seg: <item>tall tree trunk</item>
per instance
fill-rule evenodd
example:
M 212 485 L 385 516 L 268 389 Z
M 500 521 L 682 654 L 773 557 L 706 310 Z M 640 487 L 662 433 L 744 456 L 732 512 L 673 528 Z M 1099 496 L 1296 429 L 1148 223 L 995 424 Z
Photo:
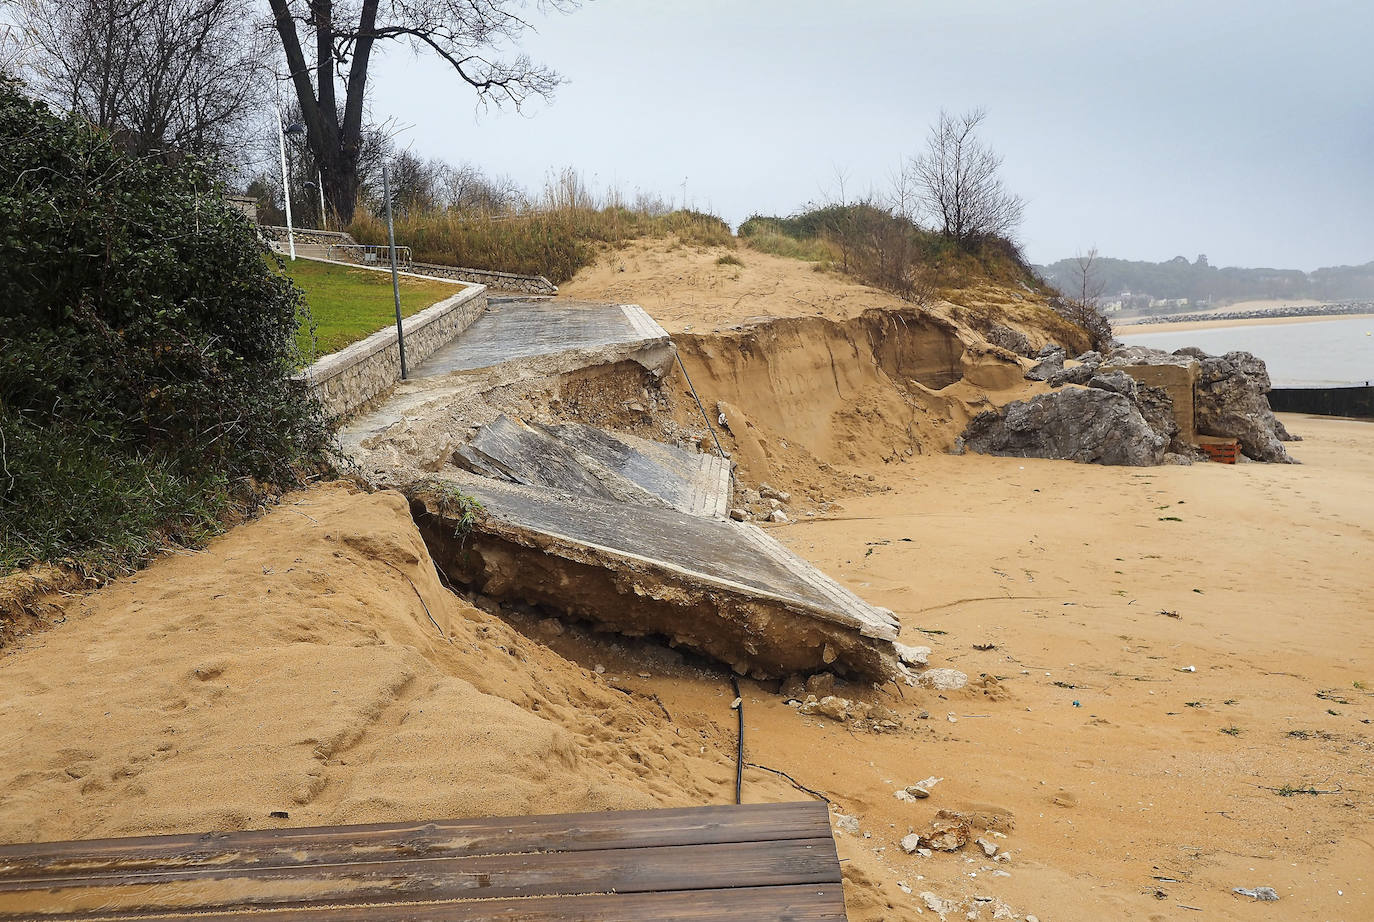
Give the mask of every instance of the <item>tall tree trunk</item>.
M 342 224 L 350 223 L 355 213 L 360 185 L 358 171 L 362 148 L 362 115 L 373 36 L 379 0 L 363 0 L 359 15 L 358 38 L 354 44 L 342 114 L 337 104 L 334 83 L 333 41 L 334 35 L 332 0 L 317 0 L 312 5 L 316 42 L 315 52 L 317 67 L 313 68 L 308 62 L 287 0 L 269 0 L 306 129 L 306 141 L 319 167 L 327 205 L 332 217 Z
M 342 227 L 346 227 L 354 217 L 360 186 L 357 157 L 350 158 L 345 154 L 328 161 L 320 160 L 321 174 L 326 202 L 331 222 L 336 222 Z

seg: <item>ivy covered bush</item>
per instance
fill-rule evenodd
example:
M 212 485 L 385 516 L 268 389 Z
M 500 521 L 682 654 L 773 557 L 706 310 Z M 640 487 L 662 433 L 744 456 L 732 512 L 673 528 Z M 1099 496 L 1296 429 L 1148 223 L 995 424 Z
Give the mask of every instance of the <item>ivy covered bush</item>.
M 110 135 L 25 97 L 18 84 L 0 79 L 0 438 L 0 573 L 41 560 L 106 570 L 135 565 L 164 544 L 196 542 L 265 488 L 294 485 L 321 463 L 328 437 L 319 406 L 290 379 L 300 362 L 295 337 L 304 306 L 299 292 L 268 263 L 251 223 L 227 206 L 204 164 L 165 155 L 154 159 L 128 157 Z

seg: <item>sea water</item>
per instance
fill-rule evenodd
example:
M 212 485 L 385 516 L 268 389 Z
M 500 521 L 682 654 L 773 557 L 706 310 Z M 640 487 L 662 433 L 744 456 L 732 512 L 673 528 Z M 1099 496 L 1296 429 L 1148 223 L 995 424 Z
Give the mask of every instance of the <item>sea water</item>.
M 1119 338 L 1128 345 L 1140 345 L 1171 351 L 1187 346 L 1195 346 L 1210 354 L 1218 355 L 1237 350 L 1251 352 L 1266 362 L 1274 387 L 1330 387 L 1374 382 L 1374 317 L 1354 317 L 1304 322 L 1274 323 L 1257 322 L 1205 330 L 1169 331 L 1169 324 L 1160 324 L 1144 332 L 1126 334 Z

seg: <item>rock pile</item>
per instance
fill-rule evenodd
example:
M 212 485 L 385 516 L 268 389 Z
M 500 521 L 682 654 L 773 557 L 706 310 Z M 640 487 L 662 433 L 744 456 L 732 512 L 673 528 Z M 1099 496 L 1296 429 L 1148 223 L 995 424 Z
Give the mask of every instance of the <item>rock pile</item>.
M 1063 371 L 1063 364 L 1067 355 L 1063 347 L 1053 343 L 1049 343 L 1040 350 L 1034 357 L 1038 360 L 1036 365 L 1024 375 L 1027 380 L 1045 381 L 1055 374 Z
M 1281 442 L 1295 440 L 1273 413 L 1265 396 L 1272 388 L 1265 363 L 1251 353 L 1239 351 L 1215 357 L 1190 349 L 1201 364 L 1201 374 L 1196 390 L 1195 405 L 1197 428 L 1200 433 L 1237 439 L 1244 454 L 1253 460 L 1282 463 L 1297 463 L 1287 452 Z
M 1034 352 L 1026 335 L 1019 331 L 1001 324 L 992 324 L 985 338 L 991 344 L 1007 350 L 1017 355 L 1032 357 Z
M 815 695 L 807 695 L 806 699 L 799 704 L 798 709 L 802 715 L 828 718 L 837 722 L 848 724 L 856 729 L 865 730 L 875 733 L 892 732 L 902 728 L 898 714 L 883 706 L 831 695 L 819 698 Z
M 1103 361 L 1103 357 L 1099 352 L 1092 351 L 1079 355 L 1075 360 L 1078 364 L 1071 368 L 1062 368 L 1048 377 L 1047 382 L 1051 387 L 1061 387 L 1066 384 L 1073 384 L 1084 385 L 1094 376 Z
M 1138 346 L 1116 348 L 1107 357 L 1096 351 L 1083 353 L 1066 369 L 1066 350 L 1051 343 L 1036 353 L 1037 364 L 1024 375 L 1029 380 L 1044 381 L 1057 391 L 979 414 L 971 421 L 954 449 L 997 455 L 1070 460 L 1113 465 L 1147 466 L 1172 461 L 1185 464 L 1201 456 L 1180 427 L 1173 400 L 1165 388 L 1142 383 L 1125 370 L 1133 366 L 1174 365 L 1195 370 L 1197 381 L 1192 400 L 1197 433 L 1238 440 L 1243 455 L 1256 461 L 1296 463 L 1280 443 L 1296 440 L 1275 417 L 1265 396 L 1272 389 L 1264 362 L 1246 351 L 1213 357 L 1193 347 L 1170 353 Z
M 729 510 L 730 518 L 740 521 L 760 520 L 785 523 L 789 521 L 789 506 L 793 496 L 788 492 L 777 489 L 766 483 L 761 483 L 759 489 L 739 488 L 736 493 L 738 503 Z
M 980 453 L 1007 456 L 1058 459 L 1113 465 L 1147 466 L 1161 463 L 1169 441 L 1150 427 L 1133 401 L 1119 393 L 1098 387 L 1079 388 L 1075 387 L 1008 404 L 1002 411 L 986 411 L 973 418 L 961 437 L 963 446 Z

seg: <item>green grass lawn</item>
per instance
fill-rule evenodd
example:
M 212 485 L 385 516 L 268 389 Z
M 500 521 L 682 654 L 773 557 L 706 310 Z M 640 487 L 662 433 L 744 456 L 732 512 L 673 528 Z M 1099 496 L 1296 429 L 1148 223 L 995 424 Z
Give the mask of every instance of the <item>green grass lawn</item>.
M 395 321 L 391 276 L 388 272 L 344 266 L 304 259 L 286 260 L 286 271 L 303 291 L 316 327 L 316 341 L 312 346 L 309 328 L 303 327 L 298 331 L 298 339 L 307 361 L 338 350 L 371 334 Z M 408 316 L 458 292 L 462 288 L 457 284 L 410 277 L 401 274 L 399 281 L 402 315 Z

